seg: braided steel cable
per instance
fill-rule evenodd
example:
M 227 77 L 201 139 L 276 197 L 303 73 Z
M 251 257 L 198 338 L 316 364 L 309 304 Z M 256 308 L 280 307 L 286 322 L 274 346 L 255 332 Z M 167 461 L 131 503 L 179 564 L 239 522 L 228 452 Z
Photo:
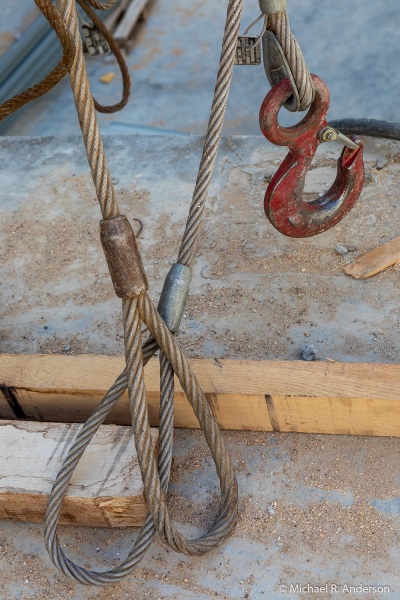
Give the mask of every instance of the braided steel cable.
M 106 572 L 91 571 L 75 564 L 63 553 L 57 535 L 58 519 L 62 500 L 77 463 L 99 427 L 125 390 L 124 372 L 115 383 L 113 395 L 109 393 L 82 428 L 67 456 L 54 483 L 50 496 L 45 518 L 45 530 L 46 546 L 53 563 L 66 575 L 82 584 L 107 585 L 124 577 L 131 572 L 142 558 L 154 538 L 155 528 L 174 550 L 188 554 L 200 555 L 209 551 L 230 536 L 236 523 L 238 495 L 237 484 L 232 463 L 210 407 L 187 361 L 173 336 L 159 316 L 146 293 L 135 299 L 123 299 L 123 305 L 128 387 L 135 444 L 149 508 L 149 513 L 133 548 L 126 559 L 118 567 Z M 172 453 L 172 430 L 170 423 L 173 416 L 173 388 L 164 391 L 163 398 L 168 400 L 160 405 L 160 428 L 159 455 L 156 463 L 149 425 L 143 373 L 143 364 L 150 355 L 142 356 L 140 327 L 143 320 L 157 343 L 163 350 L 166 358 L 172 366 L 190 402 L 204 432 L 216 466 L 221 488 L 220 513 L 208 532 L 195 540 L 187 540 L 172 524 L 165 498 L 168 485 Z
M 80 459 L 101 425 L 127 389 L 127 381 L 126 370 L 124 370 L 107 394 L 82 427 L 68 453 L 68 459 L 64 462 L 62 472 L 55 482 L 50 496 L 45 519 L 45 532 L 46 546 L 53 563 L 63 572 L 76 581 L 83 584 L 107 585 L 125 577 L 132 571 L 141 560 L 154 539 L 156 533 L 151 515 L 148 513 L 134 545 L 126 559 L 115 569 L 103 572 L 99 571 L 92 571 L 76 565 L 66 557 L 60 548 L 56 536 L 58 517 L 58 508 L 66 491 L 71 478 Z M 159 448 L 158 465 L 162 489 L 166 492 L 168 488 L 170 473 L 169 463 L 164 456 L 172 456 L 172 436 L 170 428 L 170 422 L 164 418 L 173 411 L 173 394 L 163 393 L 160 399 L 159 434 Z M 143 364 L 145 365 L 158 349 L 157 344 L 153 338 L 149 338 L 143 345 Z
M 226 22 L 220 59 L 220 63 L 202 155 L 195 187 L 187 221 L 178 256 L 178 263 L 189 265 L 192 263 L 201 220 L 214 167 L 223 125 L 232 77 L 243 3 L 242 0 L 232 0 L 228 3 Z M 161 383 L 166 387 L 174 385 L 174 371 L 161 349 L 160 353 Z M 173 535 L 170 530 L 169 537 Z
M 189 213 L 178 256 L 178 263 L 189 266 L 193 258 L 201 219 L 203 212 L 214 167 L 223 125 L 226 107 L 230 89 L 240 24 L 243 0 L 230 0 L 228 7 L 226 27 L 224 35 L 219 69 L 204 146 L 195 187 Z
M 303 111 L 309 108 L 314 99 L 315 91 L 311 76 L 298 43 L 291 30 L 286 10 L 278 13 L 268 15 L 268 28 L 275 33 L 277 39 L 281 46 L 293 76 L 299 96 L 300 105 L 299 110 Z
M 82 428 L 67 456 L 53 486 L 45 519 L 46 544 L 52 561 L 64 573 L 80 583 L 106 585 L 127 575 L 141 559 L 154 537 L 155 529 L 174 550 L 190 554 L 202 554 L 210 550 L 229 536 L 236 524 L 238 499 L 237 484 L 232 464 L 210 407 L 186 359 L 183 355 L 173 335 L 166 326 L 151 303 L 146 293 L 136 298 L 124 298 L 123 305 L 126 357 L 127 366 L 98 407 Z M 126 382 L 128 387 L 135 443 L 150 512 L 133 548 L 125 561 L 115 569 L 105 572 L 90 571 L 75 564 L 65 556 L 59 544 L 56 531 L 62 500 L 75 467 L 94 434 L 126 388 Z M 196 540 L 188 540 L 176 530 L 171 521 L 165 499 L 172 459 L 173 417 L 173 377 L 175 371 L 203 429 L 215 463 L 220 481 L 221 498 L 219 515 L 209 531 Z M 94 159 L 92 139 L 96 137 L 97 120 L 92 118 L 92 106 L 82 96 L 82 87 L 90 93 L 84 63 L 76 57 L 70 76 L 78 113 L 89 111 L 89 116 L 80 115 L 80 127 L 93 130 L 82 132 L 103 216 L 111 214 L 107 198 L 102 194 L 104 178 L 99 177 L 96 167 L 100 163 Z M 143 365 L 158 347 L 163 350 L 160 357 L 161 367 L 160 438 L 158 461 L 155 459 L 151 440 L 143 375 Z M 77 19 L 73 0 L 57 0 L 72 33 L 77 36 Z M 236 37 L 231 47 L 230 76 L 222 63 L 215 92 L 219 91 L 218 82 L 225 81 L 229 91 L 239 23 L 237 23 Z M 240 18 L 242 0 L 232 0 L 228 6 L 227 22 L 225 40 L 232 41 L 229 25 L 232 13 Z M 140 328 L 141 322 L 145 323 L 151 335 L 143 346 L 143 356 Z M 225 111 L 227 95 L 225 90 L 225 105 L 213 102 L 219 115 Z M 96 150 L 106 165 L 104 150 L 101 144 Z M 212 137 L 214 125 L 210 117 L 208 138 Z M 118 207 L 115 201 L 113 216 L 118 215 Z M 193 231 L 193 237 L 197 236 L 198 227 Z M 226 56 L 223 46 L 222 58 Z
M 127 575 L 141 559 L 154 537 L 154 527 L 173 549 L 180 552 L 199 555 L 209 551 L 227 538 L 231 533 L 236 524 L 238 495 L 237 484 L 232 463 L 210 407 L 187 361 L 173 336 L 159 316 L 146 293 L 136 298 L 123 299 L 123 314 L 129 396 L 135 443 L 149 509 L 149 514 L 133 548 L 124 562 L 116 568 L 106 572 L 91 571 L 75 564 L 67 558 L 61 548 L 57 535 L 57 525 L 63 497 L 76 465 L 93 436 L 125 389 L 124 373 L 119 377 L 113 387 L 113 396 L 109 393 L 82 428 L 67 456 L 56 478 L 50 496 L 45 518 L 45 530 L 46 546 L 53 562 L 64 574 L 83 584 L 106 585 Z M 141 322 L 145 323 L 174 370 L 203 429 L 220 479 L 221 498 L 219 515 L 209 531 L 196 540 L 188 540 L 176 530 L 171 521 L 166 501 L 166 494 L 172 457 L 172 429 L 170 425 L 173 414 L 173 389 L 164 390 L 163 398 L 167 398 L 165 408 L 162 401 L 160 408 L 160 452 L 156 463 L 150 431 L 143 374 L 143 363 L 141 333 Z
M 209 531 L 196 540 L 188 540 L 174 528 L 170 520 L 165 498 L 161 495 L 159 479 L 154 458 L 150 453 L 142 428 L 136 427 L 135 438 L 139 461 L 142 454 L 146 459 L 142 471 L 146 496 L 158 533 L 165 538 L 170 546 L 178 551 L 188 554 L 201 554 L 207 552 L 220 543 L 231 534 L 237 520 L 237 485 L 232 463 L 211 409 L 198 382 L 174 337 L 158 314 L 146 293 L 137 297 L 137 305 L 140 316 L 173 368 L 203 430 L 215 464 L 220 482 L 221 494 L 220 511 L 218 517 Z M 126 337 L 127 366 L 128 380 L 136 370 L 136 365 L 132 337 Z M 124 307 L 125 330 L 129 332 L 130 318 L 133 324 L 133 309 Z M 136 408 L 132 402 L 138 402 L 136 397 L 131 400 L 131 411 Z M 128 367 L 132 359 L 132 368 Z M 147 408 L 144 402 L 143 411 Z
M 70 80 L 79 121 L 85 146 L 87 150 L 87 156 L 103 218 L 110 219 L 120 215 L 119 211 L 102 141 L 99 128 L 92 95 L 90 89 L 83 52 L 75 1 L 57 0 L 56 6 L 63 17 L 65 26 L 71 33 L 74 39 L 76 50 L 75 56 L 70 69 Z

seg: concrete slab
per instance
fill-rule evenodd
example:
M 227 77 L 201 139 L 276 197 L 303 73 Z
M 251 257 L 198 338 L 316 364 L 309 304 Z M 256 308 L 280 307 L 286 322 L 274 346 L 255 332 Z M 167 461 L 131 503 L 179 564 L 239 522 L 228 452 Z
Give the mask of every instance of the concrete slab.
M 237 469 L 240 492 L 240 517 L 236 535 L 215 552 L 197 559 L 175 554 L 157 542 L 132 577 L 107 590 L 90 589 L 69 582 L 56 572 L 45 553 L 42 526 L 4 522 L 0 526 L 0 597 L 24 600 L 30 598 L 97 600 L 142 598 L 192 600 L 202 598 L 269 600 L 311 598 L 394 599 L 399 597 L 400 480 L 398 470 L 398 439 L 225 432 L 225 437 Z M 259 137 L 224 138 L 215 173 L 196 260 L 192 293 L 179 337 L 189 356 L 268 358 L 297 358 L 305 341 L 316 345 L 323 359 L 398 362 L 398 274 L 394 268 L 365 282 L 352 280 L 341 271 L 346 260 L 334 252 L 338 243 L 351 247 L 351 259 L 398 234 L 399 144 L 374 142 L 367 147 L 367 170 L 371 177 L 358 206 L 339 226 L 322 236 L 307 240 L 287 240 L 267 223 L 262 207 L 266 182 L 285 153 Z M 1 352 L 89 352 L 107 354 L 122 352 L 120 306 L 112 290 L 98 238 L 99 213 L 81 142 L 78 138 L 50 139 L 2 138 L 0 145 L 1 178 L 0 217 L 2 256 L 0 342 Z M 131 136 L 106 139 L 106 147 L 121 204 L 131 219 L 140 219 L 144 226 L 139 238 L 155 302 L 170 263 L 175 260 L 201 152 L 201 138 Z M 213 520 L 218 504 L 216 476 L 200 432 L 175 431 L 175 460 L 170 505 L 182 531 L 194 536 Z M 136 532 L 62 528 L 62 547 L 87 566 L 110 568 L 129 552 Z M 307 191 L 315 196 L 332 181 L 338 147 L 331 145 L 321 150 L 309 179 Z M 389 161 L 383 170 L 374 168 L 379 157 Z M 350 591 L 361 584 L 370 589 L 364 592 Z
M 372 182 L 365 187 L 360 202 L 345 220 L 323 235 L 301 241 L 283 237 L 267 222 L 262 205 L 267 182 L 286 153 L 258 137 L 236 137 L 223 140 L 211 190 L 194 271 L 191 293 L 180 336 L 190 356 L 298 359 L 305 343 L 314 344 L 323 359 L 369 362 L 400 362 L 398 342 L 400 316 L 397 300 L 399 281 L 395 267 L 369 280 L 357 281 L 344 274 L 343 267 L 359 255 L 398 235 L 399 144 L 372 143 L 367 150 L 367 169 Z M 2 352 L 36 352 L 61 351 L 70 345 L 70 352 L 123 353 L 119 303 L 113 292 L 98 237 L 99 211 L 80 139 L 2 139 L 0 146 L 2 183 L 0 213 L 2 236 L 3 275 L 0 292 L 4 307 L 0 319 L 1 337 L 0 348 Z M 121 206 L 130 218 L 142 220 L 143 230 L 139 237 L 155 303 L 170 264 L 176 260 L 201 152 L 201 138 L 131 136 L 107 139 L 106 147 Z M 325 190 L 334 179 L 339 145 L 330 145 L 321 149 L 306 184 L 310 198 Z M 343 258 L 334 251 L 339 243 L 351 250 Z M 379 156 L 389 162 L 382 171 L 374 167 Z
M 2 598 L 24 600 L 37 597 L 53 600 L 75 598 L 82 600 L 134 599 L 138 598 L 184 600 L 215 598 L 223 600 L 341 599 L 392 600 L 400 597 L 400 582 L 398 573 L 400 520 L 399 497 L 398 451 L 398 440 L 289 434 L 224 433 L 237 471 L 240 494 L 240 517 L 235 535 L 221 547 L 202 557 L 191 558 L 174 553 L 159 542 L 153 545 L 135 572 L 121 583 L 105 590 L 84 587 L 66 580 L 51 564 L 44 547 L 42 526 L 37 524 L 2 522 L 0 537 L 0 593 Z M 215 517 L 218 503 L 215 475 L 201 433 L 177 430 L 175 436 L 175 466 L 170 492 L 170 507 L 181 531 L 190 536 L 198 535 Z M 62 527 L 60 533 L 64 552 L 87 567 L 109 569 L 127 555 L 135 540 L 136 530 L 114 530 Z M 362 593 L 352 592 L 350 588 L 362 585 L 371 589 Z

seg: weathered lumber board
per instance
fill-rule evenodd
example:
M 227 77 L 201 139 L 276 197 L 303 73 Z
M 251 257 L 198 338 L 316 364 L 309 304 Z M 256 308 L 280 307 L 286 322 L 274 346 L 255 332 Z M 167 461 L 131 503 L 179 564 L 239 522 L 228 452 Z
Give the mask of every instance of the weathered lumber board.
M 357 279 L 364 279 L 372 276 L 395 264 L 400 261 L 400 237 L 397 237 L 392 240 L 361 256 L 352 263 L 343 268 L 345 272 Z
M 114 33 L 114 37 L 117 42 L 121 45 L 126 45 L 129 38 L 135 26 L 149 1 L 150 0 L 132 0 L 128 7 L 126 9 L 125 13 L 116 28 Z
M 116 4 L 114 5 L 107 15 L 103 20 L 106 27 L 112 32 L 118 21 L 123 13 L 126 9 L 130 1 L 131 0 L 121 0 Z
M 191 360 L 194 371 L 213 409 L 220 427 L 224 429 L 364 435 L 400 436 L 400 365 L 290 361 L 200 360 Z M 98 356 L 0 355 L 0 390 L 0 418 L 20 418 L 51 421 L 77 422 L 84 421 L 124 367 L 124 358 Z M 159 368 L 157 359 L 152 359 L 144 369 L 151 425 L 158 425 L 159 382 Z M 198 427 L 197 421 L 180 385 L 177 381 L 175 427 Z M 130 421 L 127 396 L 124 395 L 110 415 L 108 422 L 128 425 Z
M 60 518 L 60 523 L 108 527 L 139 526 L 144 522 L 146 508 L 141 477 L 136 455 L 131 428 L 111 425 L 101 427 L 81 459 L 69 485 Z M 0 421 L 0 519 L 12 519 L 22 521 L 42 521 L 51 487 L 60 465 L 62 457 L 79 430 L 79 424 L 65 424 L 12 421 Z M 152 430 L 153 436 L 157 436 L 157 430 Z

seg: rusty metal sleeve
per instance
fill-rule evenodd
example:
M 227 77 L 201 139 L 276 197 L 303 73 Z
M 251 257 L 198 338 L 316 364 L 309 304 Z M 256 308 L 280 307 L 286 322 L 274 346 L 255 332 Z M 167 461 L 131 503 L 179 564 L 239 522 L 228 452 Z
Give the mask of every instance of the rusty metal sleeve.
M 114 287 L 117 296 L 121 298 L 128 297 L 135 297 L 147 291 L 149 286 L 142 262 L 139 249 L 134 232 L 128 220 L 124 214 L 114 218 L 100 221 L 100 237 Z

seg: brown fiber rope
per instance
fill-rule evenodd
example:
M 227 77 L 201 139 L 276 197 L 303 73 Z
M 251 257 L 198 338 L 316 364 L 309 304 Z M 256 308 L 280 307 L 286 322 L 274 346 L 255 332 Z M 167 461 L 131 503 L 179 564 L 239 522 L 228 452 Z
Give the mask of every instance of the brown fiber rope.
M 0 122 L 8 116 L 23 106 L 45 94 L 58 84 L 70 70 L 75 54 L 75 46 L 71 34 L 65 26 L 56 7 L 48 0 L 34 0 L 36 4 L 55 31 L 63 49 L 63 58 L 49 74 L 40 82 L 9 99 L 0 105 Z M 96 110 L 103 113 L 114 113 L 125 107 L 129 99 L 131 86 L 129 71 L 124 58 L 112 35 L 91 7 L 106 9 L 113 5 L 115 0 L 104 4 L 90 0 L 77 0 L 82 8 L 107 40 L 120 68 L 123 82 L 122 98 L 117 104 L 106 106 L 93 99 Z
M 63 48 L 63 58 L 51 72 L 39 83 L 9 99 L 0 106 L 0 121 L 26 104 L 50 91 L 68 72 L 72 64 L 75 54 L 75 48 L 72 36 L 66 28 L 57 9 L 47 0 L 35 0 L 36 4 L 55 31 Z

